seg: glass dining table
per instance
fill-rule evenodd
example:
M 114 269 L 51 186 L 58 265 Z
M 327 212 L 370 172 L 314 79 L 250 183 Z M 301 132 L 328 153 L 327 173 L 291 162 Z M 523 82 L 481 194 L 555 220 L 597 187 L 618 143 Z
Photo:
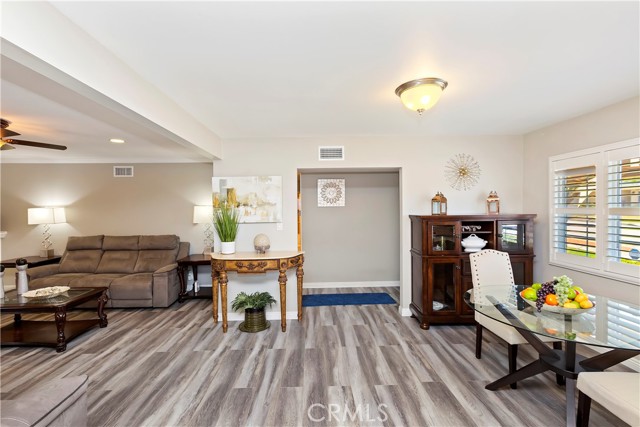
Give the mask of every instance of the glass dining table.
M 548 311 L 546 306 L 539 312 L 519 295 L 526 286 L 500 285 L 478 286 L 464 294 L 464 301 L 477 312 L 505 324 L 513 326 L 538 353 L 538 359 L 503 377 L 487 385 L 485 389 L 494 390 L 547 371 L 552 371 L 566 380 L 566 418 L 567 426 L 574 426 L 576 413 L 575 400 L 575 383 L 580 372 L 591 371 L 601 371 L 640 354 L 640 307 L 630 303 L 601 296 L 590 295 L 590 300 L 595 303 L 593 308 L 586 310 L 564 310 L 568 313 L 557 313 Z M 600 354 L 588 358 L 576 353 L 577 344 L 599 347 Z M 538 336 L 554 338 L 563 342 L 563 349 L 553 349 L 543 342 Z

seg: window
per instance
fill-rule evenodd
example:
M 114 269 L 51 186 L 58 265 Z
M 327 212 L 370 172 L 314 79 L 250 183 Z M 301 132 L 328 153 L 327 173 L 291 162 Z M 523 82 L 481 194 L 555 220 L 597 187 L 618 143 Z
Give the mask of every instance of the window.
M 622 142 L 550 158 L 551 207 L 550 214 L 550 263 L 636 283 L 640 275 L 640 146 L 638 138 Z

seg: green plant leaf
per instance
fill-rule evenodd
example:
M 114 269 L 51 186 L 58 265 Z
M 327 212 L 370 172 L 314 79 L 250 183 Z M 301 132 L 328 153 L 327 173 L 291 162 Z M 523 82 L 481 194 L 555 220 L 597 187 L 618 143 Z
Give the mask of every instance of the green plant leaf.
M 224 204 L 221 207 L 214 209 L 213 220 L 214 218 L 214 227 L 219 237 L 222 242 L 232 242 L 236 240 L 240 218 L 240 212 L 235 207 Z

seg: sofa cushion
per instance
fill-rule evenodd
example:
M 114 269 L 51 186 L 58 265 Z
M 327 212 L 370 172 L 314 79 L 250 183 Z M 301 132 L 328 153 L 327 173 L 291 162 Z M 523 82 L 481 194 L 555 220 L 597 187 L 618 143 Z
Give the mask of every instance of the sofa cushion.
M 144 235 L 139 237 L 139 249 L 144 250 L 162 250 L 177 249 L 179 244 L 179 237 L 175 235 Z
M 136 273 L 153 272 L 165 266 L 175 263 L 178 249 L 177 247 L 172 250 L 140 250 L 134 271 Z
M 109 288 L 113 280 L 122 277 L 126 274 L 90 274 L 75 278 L 69 282 L 69 286 L 74 287 L 105 287 Z
M 96 249 L 91 250 L 67 250 L 62 259 L 58 271 L 61 273 L 94 273 L 98 267 L 102 254 L 102 250 Z
M 152 299 L 153 293 L 153 273 L 140 273 L 138 274 L 133 274 L 114 279 L 111 283 L 110 290 L 110 298 L 116 300 Z
M 68 251 L 78 250 L 95 249 L 102 249 L 104 235 L 97 235 L 95 236 L 72 236 L 68 238 L 66 249 Z
M 139 236 L 104 236 L 102 248 L 104 251 L 115 250 L 136 251 L 139 249 L 138 244 Z
M 70 286 L 70 283 L 77 279 L 84 277 L 90 276 L 90 273 L 67 273 L 65 274 L 57 274 L 49 276 L 42 277 L 30 280 L 28 285 L 30 289 L 38 289 L 51 286 Z
M 96 270 L 96 273 L 127 273 L 125 274 L 133 273 L 138 257 L 139 252 L 135 250 L 106 250 L 103 254 L 99 264 Z M 105 237 L 105 243 L 107 238 Z

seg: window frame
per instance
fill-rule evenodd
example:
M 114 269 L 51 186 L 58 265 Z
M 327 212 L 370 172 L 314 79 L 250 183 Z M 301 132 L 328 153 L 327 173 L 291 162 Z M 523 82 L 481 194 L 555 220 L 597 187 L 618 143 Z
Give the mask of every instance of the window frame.
M 636 153 L 640 158 L 640 137 L 628 140 L 549 157 L 549 176 L 548 189 L 549 211 L 548 215 L 549 231 L 549 264 L 627 282 L 640 286 L 640 266 L 628 264 L 610 260 L 609 253 L 609 215 L 616 210 L 609 205 L 609 184 L 608 180 L 609 162 L 621 159 L 631 153 Z M 595 257 L 582 257 L 557 251 L 555 247 L 554 233 L 556 228 L 555 215 L 565 213 L 579 215 L 595 215 L 596 236 Z M 558 172 L 573 169 L 595 167 L 596 183 L 596 189 L 595 208 L 577 208 L 555 207 L 555 191 L 556 179 Z M 640 207 L 626 209 L 633 216 L 640 216 Z

